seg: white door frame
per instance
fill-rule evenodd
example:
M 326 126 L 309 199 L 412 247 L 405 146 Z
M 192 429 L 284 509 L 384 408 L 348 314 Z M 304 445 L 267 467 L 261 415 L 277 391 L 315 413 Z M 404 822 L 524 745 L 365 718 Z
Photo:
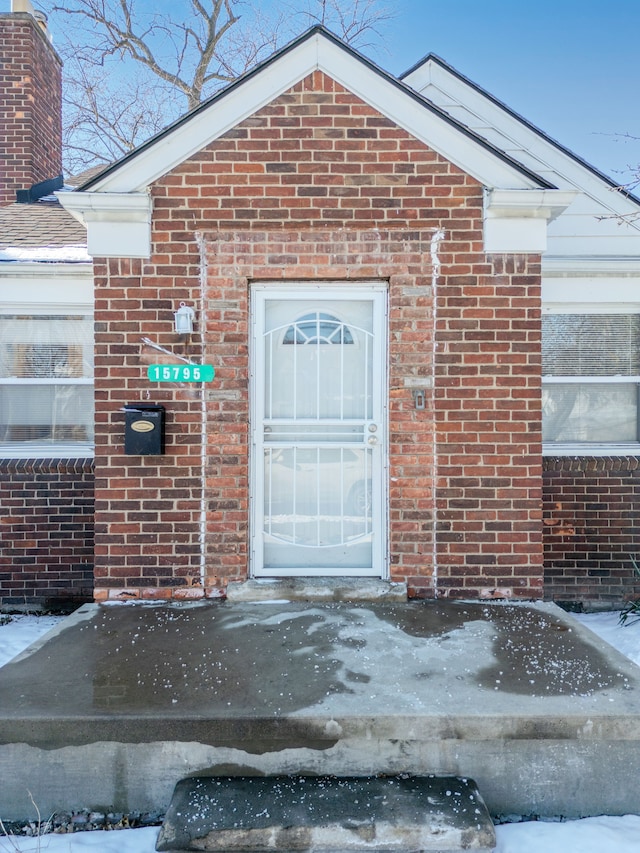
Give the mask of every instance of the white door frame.
M 250 314 L 250 489 L 250 577 L 341 576 L 389 578 L 388 541 L 387 470 L 388 459 L 387 436 L 388 432 L 387 305 L 388 287 L 382 282 L 331 282 L 319 284 L 300 282 L 259 282 L 251 285 Z M 372 302 L 373 312 L 373 419 L 365 429 L 363 441 L 372 447 L 375 466 L 372 472 L 372 532 L 373 543 L 372 566 L 367 569 L 334 569 L 327 571 L 322 569 L 299 567 L 274 570 L 265 568 L 263 556 L 264 484 L 264 406 L 265 382 L 264 351 L 265 305 L 268 300 L 305 300 L 306 298 L 333 304 L 343 301 L 366 300 Z

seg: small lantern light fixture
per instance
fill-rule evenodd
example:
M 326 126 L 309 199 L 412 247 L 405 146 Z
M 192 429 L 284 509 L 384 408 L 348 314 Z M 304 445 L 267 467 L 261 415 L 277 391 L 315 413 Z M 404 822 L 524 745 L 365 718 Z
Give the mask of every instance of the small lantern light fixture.
M 180 335 L 192 334 L 193 330 L 195 312 L 194 309 L 182 302 L 181 302 L 178 310 L 174 313 L 175 325 L 175 332 Z

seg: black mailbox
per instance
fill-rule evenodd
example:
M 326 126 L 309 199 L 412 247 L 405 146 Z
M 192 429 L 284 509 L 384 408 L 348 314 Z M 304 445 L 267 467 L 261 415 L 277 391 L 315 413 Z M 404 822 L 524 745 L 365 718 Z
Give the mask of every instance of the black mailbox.
M 125 405 L 125 454 L 132 455 L 160 455 L 164 453 L 164 418 L 165 410 L 163 405 L 138 403 Z

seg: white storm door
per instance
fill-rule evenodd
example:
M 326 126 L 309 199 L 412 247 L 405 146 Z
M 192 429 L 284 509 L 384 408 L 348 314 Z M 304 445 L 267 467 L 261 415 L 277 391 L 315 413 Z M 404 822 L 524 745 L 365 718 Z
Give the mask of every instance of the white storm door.
M 334 288 L 322 286 L 285 290 L 259 286 L 253 287 L 252 432 L 252 574 L 257 577 L 307 576 L 363 576 L 386 577 L 385 449 L 386 403 L 386 289 L 372 285 L 356 287 Z

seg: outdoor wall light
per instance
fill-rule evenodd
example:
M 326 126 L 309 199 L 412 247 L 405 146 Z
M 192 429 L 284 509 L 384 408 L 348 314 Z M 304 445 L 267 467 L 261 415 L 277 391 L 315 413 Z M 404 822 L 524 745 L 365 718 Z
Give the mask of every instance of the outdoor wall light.
M 181 302 L 178 310 L 174 313 L 175 325 L 175 332 L 180 335 L 192 334 L 193 330 L 195 312 L 194 309 Z

